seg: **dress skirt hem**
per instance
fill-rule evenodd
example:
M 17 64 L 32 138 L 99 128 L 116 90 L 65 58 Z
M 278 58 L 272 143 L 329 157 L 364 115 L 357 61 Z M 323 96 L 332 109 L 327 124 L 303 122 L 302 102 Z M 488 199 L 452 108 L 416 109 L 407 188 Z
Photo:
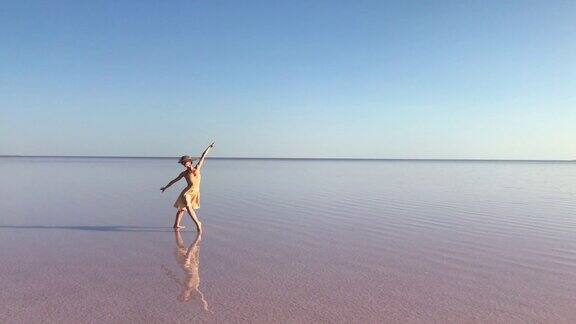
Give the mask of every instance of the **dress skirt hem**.
M 178 209 L 183 209 L 187 207 L 189 207 L 193 209 L 199 209 L 200 207 L 200 193 L 195 190 L 191 190 L 186 192 L 181 193 L 177 199 L 174 204 L 174 207 Z

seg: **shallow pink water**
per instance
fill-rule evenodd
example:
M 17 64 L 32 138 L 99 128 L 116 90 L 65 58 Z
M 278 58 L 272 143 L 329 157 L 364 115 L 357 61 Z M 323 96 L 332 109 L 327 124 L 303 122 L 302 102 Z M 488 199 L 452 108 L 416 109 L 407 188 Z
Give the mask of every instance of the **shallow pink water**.
M 182 243 L 170 228 L 174 212 L 171 206 L 180 188 L 172 188 L 162 195 L 158 189 L 179 171 L 172 160 L 117 159 L 4 158 L 0 160 L 0 283 L 0 323 L 67 322 L 204 322 L 337 322 L 376 323 L 485 322 L 512 323 L 539 322 L 576 322 L 576 164 L 564 163 L 323 161 L 247 160 L 209 160 L 204 171 L 200 216 L 207 229 L 198 245 L 199 259 L 186 260 L 182 255 L 197 237 L 192 229 L 181 233 Z M 200 279 L 199 293 L 191 283 Z M 196 261 L 199 278 L 193 276 Z

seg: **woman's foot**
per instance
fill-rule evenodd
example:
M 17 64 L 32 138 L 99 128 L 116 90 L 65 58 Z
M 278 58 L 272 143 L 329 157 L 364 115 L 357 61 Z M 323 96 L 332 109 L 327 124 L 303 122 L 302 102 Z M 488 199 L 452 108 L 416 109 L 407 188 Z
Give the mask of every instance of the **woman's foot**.
M 173 228 L 176 230 L 183 229 L 186 227 L 184 226 L 178 225 L 174 225 Z

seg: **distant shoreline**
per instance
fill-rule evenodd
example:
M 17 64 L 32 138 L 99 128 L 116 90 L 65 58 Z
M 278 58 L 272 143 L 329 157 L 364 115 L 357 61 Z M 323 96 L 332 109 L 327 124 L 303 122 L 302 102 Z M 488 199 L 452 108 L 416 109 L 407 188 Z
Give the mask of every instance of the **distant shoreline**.
M 305 161 L 379 161 L 402 162 L 535 162 L 533 163 L 544 162 L 576 163 L 576 160 L 548 160 L 526 159 L 441 159 L 413 158 L 341 158 L 337 157 L 333 158 L 301 158 L 279 157 L 209 157 L 206 159 L 219 160 L 282 160 Z M 85 155 L 77 156 L 70 155 L 66 156 L 55 156 L 33 155 L 0 155 L 0 158 L 48 158 L 65 159 L 69 158 L 74 159 L 176 159 L 179 157 L 159 156 L 83 156 Z

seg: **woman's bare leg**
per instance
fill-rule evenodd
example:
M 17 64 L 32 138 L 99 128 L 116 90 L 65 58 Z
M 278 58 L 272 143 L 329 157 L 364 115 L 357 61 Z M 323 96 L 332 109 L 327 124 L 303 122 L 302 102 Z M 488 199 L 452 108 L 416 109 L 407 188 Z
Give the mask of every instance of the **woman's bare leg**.
M 176 214 L 175 222 L 174 223 L 173 228 L 177 229 L 181 228 L 185 228 L 182 226 L 180 226 L 180 224 L 184 211 L 184 209 L 179 209 Z
M 192 219 L 196 225 L 199 232 L 202 232 L 202 224 L 199 220 L 195 212 L 192 208 L 188 207 L 186 207 L 187 210 Z

